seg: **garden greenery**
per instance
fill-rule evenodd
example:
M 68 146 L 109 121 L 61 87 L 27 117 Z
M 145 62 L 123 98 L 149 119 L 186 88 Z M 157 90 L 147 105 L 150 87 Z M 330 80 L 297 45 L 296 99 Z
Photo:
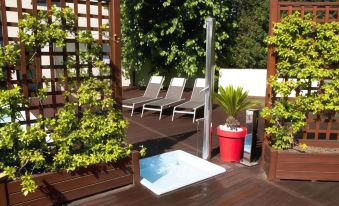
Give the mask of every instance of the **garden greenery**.
M 267 55 L 266 46 L 264 40 L 267 35 L 268 28 L 269 4 L 269 0 L 187 0 L 183 1 L 171 0 L 158 1 L 150 0 L 145 0 L 133 1 L 121 0 L 122 14 L 122 38 L 123 66 L 127 74 L 135 74 L 135 79 L 131 76 L 132 82 L 140 85 L 144 84 L 143 78 L 147 78 L 149 73 L 158 73 L 167 77 L 174 76 L 186 76 L 190 77 L 200 75 L 203 73 L 205 66 L 205 45 L 206 31 L 204 27 L 205 20 L 208 16 L 216 18 L 216 64 L 218 68 L 265 68 Z
M 22 127 L 19 122 L 22 117 L 19 111 L 20 111 L 25 103 L 25 98 L 22 94 L 19 87 L 9 90 L 0 90 L 0 101 L 1 105 L 0 118 L 2 121 L 11 117 L 13 121 L 3 124 L 0 128 L 0 171 L 3 175 L 7 175 L 9 179 L 14 180 L 18 178 L 22 180 L 21 184 L 22 186 L 22 191 L 26 196 L 29 192 L 33 192 L 36 188 L 36 185 L 30 176 L 34 173 L 38 173 L 42 171 L 48 171 L 51 169 L 45 160 L 50 159 L 51 155 L 50 151 L 45 140 L 47 133 L 42 128 L 44 122 L 40 121 L 29 127 Z M 21 107 L 17 108 L 19 104 Z
M 143 69 L 146 64 L 151 64 L 154 72 L 177 75 L 191 76 L 201 74 L 205 64 L 205 42 L 206 36 L 204 26 L 206 18 L 210 16 L 216 19 L 216 57 L 217 61 L 221 54 L 223 48 L 225 48 L 228 37 L 226 31 L 227 26 L 233 26 L 228 20 L 229 9 L 227 0 L 195 0 L 177 1 L 173 0 L 157 1 L 148 0 L 140 1 L 135 1 L 121 0 L 122 18 L 122 41 L 123 45 L 122 49 L 124 69 L 130 71 L 139 71 Z
M 115 103 L 111 97 L 111 91 L 106 83 L 91 77 L 83 82 L 78 88 L 68 94 L 78 100 L 67 102 L 57 113 L 58 119 L 47 119 L 45 122 L 47 128 L 53 131 L 50 136 L 54 146 L 52 166 L 53 171 L 64 170 L 69 172 L 75 170 L 80 167 L 85 167 L 93 164 L 114 162 L 129 155 L 131 151 L 131 145 L 124 143 L 125 137 L 125 130 L 127 126 L 126 120 L 123 120 L 121 113 L 115 109 Z M 78 107 L 82 107 L 80 111 L 77 110 Z
M 268 120 L 269 126 L 266 131 L 270 138 L 270 144 L 277 149 L 287 149 L 292 147 L 295 142 L 296 135 L 306 124 L 306 115 L 310 113 L 315 115 L 319 118 L 322 115 L 326 115 L 330 118 L 337 114 L 339 107 L 339 27 L 339 22 L 325 23 L 317 23 L 311 20 L 311 16 L 306 16 L 303 20 L 298 12 L 282 19 L 280 23 L 275 24 L 273 36 L 268 37 L 268 44 L 274 47 L 278 62 L 276 66 L 277 74 L 271 78 L 269 82 L 275 95 L 272 98 L 272 107 L 263 109 L 262 116 Z M 317 90 L 310 90 L 310 86 L 317 86 Z M 295 98 L 290 99 L 292 93 L 298 94 Z
M 265 42 L 269 25 L 269 0 L 231 0 L 231 7 L 233 12 L 231 15 L 235 22 L 235 27 L 228 28 L 227 32 L 230 37 L 227 41 L 226 47 L 222 55 L 222 61 L 220 66 L 224 68 L 266 68 L 267 58 L 267 46 Z
M 65 48 L 65 39 L 72 34 L 78 42 L 85 44 L 88 48 L 79 52 L 81 66 L 77 64 L 71 56 L 64 62 L 70 78 L 62 77 L 60 83 L 69 88 L 64 94 L 65 98 L 65 106 L 59 109 L 54 119 L 38 118 L 37 122 L 25 127 L 20 125 L 21 113 L 30 103 L 23 95 L 20 86 L 0 90 L 0 119 L 2 123 L 0 127 L 0 176 L 6 175 L 11 180 L 21 180 L 22 191 L 24 195 L 34 191 L 38 187 L 31 175 L 52 171 L 64 170 L 71 172 L 79 168 L 98 163 L 107 163 L 116 161 L 129 155 L 131 151 L 131 145 L 125 143 L 125 130 L 127 123 L 122 117 L 121 113 L 116 109 L 109 81 L 101 81 L 93 76 L 89 68 L 97 68 L 103 76 L 109 70 L 109 66 L 102 59 L 102 48 L 92 36 L 90 32 L 84 31 L 74 31 L 74 25 L 76 18 L 71 8 L 58 9 L 54 6 L 49 12 L 38 12 L 37 18 L 27 13 L 24 19 L 19 21 L 19 36 L 26 49 L 31 56 L 27 57 L 27 64 L 34 64 L 35 56 L 39 50 L 51 42 L 58 47 Z M 0 67 L 8 66 L 15 68 L 19 63 L 20 53 L 19 41 L 0 48 Z M 39 88 L 36 96 L 42 103 L 47 95 L 47 88 Z M 79 67 L 81 82 L 75 81 L 76 77 L 75 67 Z M 146 148 L 142 148 L 141 153 L 144 154 Z M 66 24 L 62 25 L 63 20 Z
M 220 86 L 219 89 L 219 93 L 215 92 L 213 93 L 213 97 L 221 107 L 228 116 L 225 124 L 232 130 L 237 130 L 238 127 L 240 127 L 240 122 L 236 119 L 239 112 L 253 107 L 258 105 L 258 101 L 249 100 L 247 99 L 248 95 L 248 91 L 243 90 L 243 88 L 241 87 L 234 88 L 232 85 L 229 85 L 224 88 Z

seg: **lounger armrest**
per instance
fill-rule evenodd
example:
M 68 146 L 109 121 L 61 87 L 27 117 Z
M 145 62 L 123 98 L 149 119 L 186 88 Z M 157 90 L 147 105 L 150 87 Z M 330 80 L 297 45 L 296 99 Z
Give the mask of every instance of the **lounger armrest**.
M 195 120 L 197 123 L 202 122 L 206 119 L 203 117 Z

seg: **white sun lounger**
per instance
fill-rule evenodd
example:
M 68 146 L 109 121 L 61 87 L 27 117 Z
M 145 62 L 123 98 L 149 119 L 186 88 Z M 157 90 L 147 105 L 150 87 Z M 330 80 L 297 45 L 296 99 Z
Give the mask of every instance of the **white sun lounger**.
M 162 115 L 163 109 L 171 107 L 181 103 L 185 99 L 182 99 L 182 96 L 184 88 L 186 83 L 186 79 L 184 78 L 172 78 L 166 95 L 165 98 L 147 103 L 143 105 L 143 107 L 141 117 L 143 117 L 144 110 L 157 111 L 161 112 L 160 113 L 159 120 L 160 120 Z
M 192 114 L 193 114 L 193 122 L 194 124 L 197 109 L 198 109 L 204 106 L 204 100 L 205 100 L 203 91 L 202 93 L 201 91 L 205 88 L 205 79 L 203 78 L 197 78 L 194 85 L 190 100 L 184 103 L 174 107 L 172 118 L 172 122 L 174 119 L 175 113 Z
M 162 76 L 152 76 L 148 84 L 144 94 L 145 95 L 129 99 L 123 100 L 122 105 L 125 108 L 130 108 L 132 109 L 131 114 L 132 117 L 133 115 L 134 109 L 138 106 L 140 106 L 148 102 L 160 99 L 158 96 L 164 80 L 164 77 Z

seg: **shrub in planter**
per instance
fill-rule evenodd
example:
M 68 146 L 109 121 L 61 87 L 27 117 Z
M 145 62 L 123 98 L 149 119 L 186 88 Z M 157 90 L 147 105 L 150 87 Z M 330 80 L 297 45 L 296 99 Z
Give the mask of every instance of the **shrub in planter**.
M 219 137 L 220 151 L 220 155 L 222 160 L 227 161 L 240 161 L 242 147 L 244 138 L 246 135 L 247 131 L 245 127 L 241 127 L 239 122 L 236 118 L 237 114 L 241 111 L 252 107 L 258 104 L 256 101 L 247 100 L 248 92 L 243 90 L 241 87 L 235 88 L 232 86 L 227 86 L 226 88 L 219 87 L 219 93 L 214 93 L 213 96 L 228 116 L 225 125 L 220 125 L 217 129 L 217 133 Z
M 53 142 L 53 151 L 56 151 L 53 155 L 53 161 L 52 170 L 59 170 L 73 171 L 80 167 L 85 167 L 94 164 L 108 162 L 113 162 L 126 157 L 131 153 L 131 145 L 124 143 L 125 137 L 125 130 L 127 126 L 127 121 L 123 119 L 121 113 L 115 109 L 114 100 L 108 96 L 112 93 L 109 88 L 104 88 L 108 85 L 93 78 L 91 78 L 81 83 L 78 89 L 74 92 L 69 93 L 69 95 L 76 98 L 76 100 L 68 102 L 58 111 L 56 119 L 47 119 L 45 122 L 48 129 L 52 131 L 50 137 Z M 110 93 L 102 93 L 104 90 Z M 102 94 L 104 99 L 100 99 Z M 82 109 L 78 110 L 79 106 Z
M 267 37 L 268 44 L 274 46 L 278 62 L 276 66 L 276 74 L 270 78 L 269 83 L 273 90 L 274 95 L 271 100 L 273 106 L 264 108 L 261 115 L 268 121 L 269 125 L 266 129 L 270 145 L 276 149 L 288 149 L 297 144 L 296 135 L 306 124 L 306 114 L 311 113 L 319 117 L 322 115 L 333 116 L 339 111 L 339 83 L 338 79 L 339 75 L 339 40 L 338 36 L 339 32 L 339 22 L 319 24 L 311 20 L 311 16 L 306 16 L 303 20 L 298 12 L 293 15 L 288 16 L 274 26 L 273 36 Z M 312 91 L 311 87 L 316 85 L 317 89 Z M 297 94 L 295 98 L 291 98 L 293 94 Z
M 0 118 L 3 122 L 11 116 L 12 121 L 3 123 L 0 129 L 0 173 L 7 176 L 11 179 L 21 178 L 22 182 L 22 192 L 26 194 L 35 190 L 36 187 L 31 177 L 32 173 L 39 173 L 44 171 L 50 169 L 48 164 L 46 164 L 46 160 L 50 158 L 50 151 L 45 140 L 46 132 L 42 129 L 42 122 L 40 121 L 29 127 L 21 127 L 21 126 L 17 119 L 21 118 L 19 110 L 19 104 L 21 108 L 26 102 L 19 87 L 9 90 L 0 90 Z
M 102 46 L 97 43 L 89 31 L 73 31 L 75 19 L 72 9 L 67 8 L 59 10 L 54 7 L 48 13 L 40 12 L 37 17 L 27 14 L 24 19 L 19 21 L 19 37 L 32 56 L 28 57 L 28 64 L 33 64 L 38 50 L 44 47 L 48 42 L 52 42 L 58 47 L 64 47 L 66 36 L 73 35 L 78 42 L 87 46 L 86 50 L 80 51 L 80 65 L 89 65 L 85 67 L 77 65 L 73 58 L 68 58 L 64 63 L 68 71 L 69 77 L 75 77 L 74 67 L 79 66 L 81 81 L 73 81 L 69 78 L 62 78 L 61 84 L 68 89 L 64 92 L 65 106 L 59 109 L 54 119 L 47 119 L 41 115 L 33 125 L 21 126 L 19 121 L 21 113 L 30 102 L 22 94 L 21 87 L 8 88 L 0 91 L 0 119 L 11 119 L 0 125 L 0 176 L 7 176 L 9 180 L 21 180 L 22 191 L 24 195 L 35 191 L 37 186 L 33 176 L 42 173 L 64 171 L 70 172 L 99 163 L 108 163 L 115 162 L 130 155 L 132 145 L 125 143 L 125 130 L 127 123 L 122 117 L 121 113 L 116 108 L 110 87 L 110 82 L 94 78 L 90 68 L 96 68 L 103 76 L 110 68 L 102 59 Z M 18 63 L 20 51 L 17 41 L 0 49 L 0 62 L 1 68 L 5 65 L 15 67 Z M 47 88 L 40 88 L 35 94 L 41 103 L 46 97 Z M 62 27 L 61 21 L 66 21 L 66 26 Z M 53 21 L 49 24 L 45 24 L 49 18 Z M 143 147 L 140 153 L 144 154 L 145 150 Z M 39 106 L 43 109 L 43 105 Z
M 125 129 L 127 126 L 127 121 L 123 119 L 121 113 L 115 109 L 114 100 L 101 91 L 110 91 L 105 84 L 93 78 L 89 78 L 80 84 L 79 88 L 75 91 L 68 94 L 73 96 L 73 100 L 66 103 L 64 107 L 59 109 L 57 114 L 57 118 L 51 119 L 42 119 L 30 126 L 22 127 L 16 119 L 20 116 L 15 116 L 11 122 L 5 123 L 0 127 L 0 172 L 11 180 L 21 179 L 22 192 L 26 195 L 31 192 L 34 192 L 37 187 L 32 177 L 36 174 L 61 171 L 73 172 L 77 169 L 100 163 L 112 163 L 129 156 L 131 152 L 131 145 L 125 143 Z M 11 90 L 0 90 L 0 96 L 1 108 L 9 108 L 13 100 L 24 103 L 25 101 L 20 89 L 16 88 Z M 6 109 L 1 112 L 0 118 L 3 119 L 7 113 L 20 114 L 12 109 Z M 52 133 L 47 137 L 46 129 L 42 128 L 47 128 Z M 48 145 L 46 138 L 51 142 Z M 102 97 L 103 94 L 103 99 L 97 100 Z

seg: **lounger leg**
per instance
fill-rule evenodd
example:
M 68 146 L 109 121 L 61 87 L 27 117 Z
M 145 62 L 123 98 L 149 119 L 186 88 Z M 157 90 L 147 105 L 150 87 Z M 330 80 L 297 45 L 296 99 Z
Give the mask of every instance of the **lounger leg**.
M 144 112 L 144 106 L 146 105 L 143 105 L 141 117 L 142 119 Z
M 193 120 L 193 124 L 195 122 L 196 114 L 196 109 L 194 109 Z
M 174 107 L 172 117 L 172 122 L 173 122 L 175 114 L 175 111 L 176 107 Z
M 131 116 L 133 116 L 134 110 L 134 103 L 133 105 L 131 113 Z
M 161 119 L 163 109 L 162 105 L 161 107 L 159 119 L 160 121 Z

